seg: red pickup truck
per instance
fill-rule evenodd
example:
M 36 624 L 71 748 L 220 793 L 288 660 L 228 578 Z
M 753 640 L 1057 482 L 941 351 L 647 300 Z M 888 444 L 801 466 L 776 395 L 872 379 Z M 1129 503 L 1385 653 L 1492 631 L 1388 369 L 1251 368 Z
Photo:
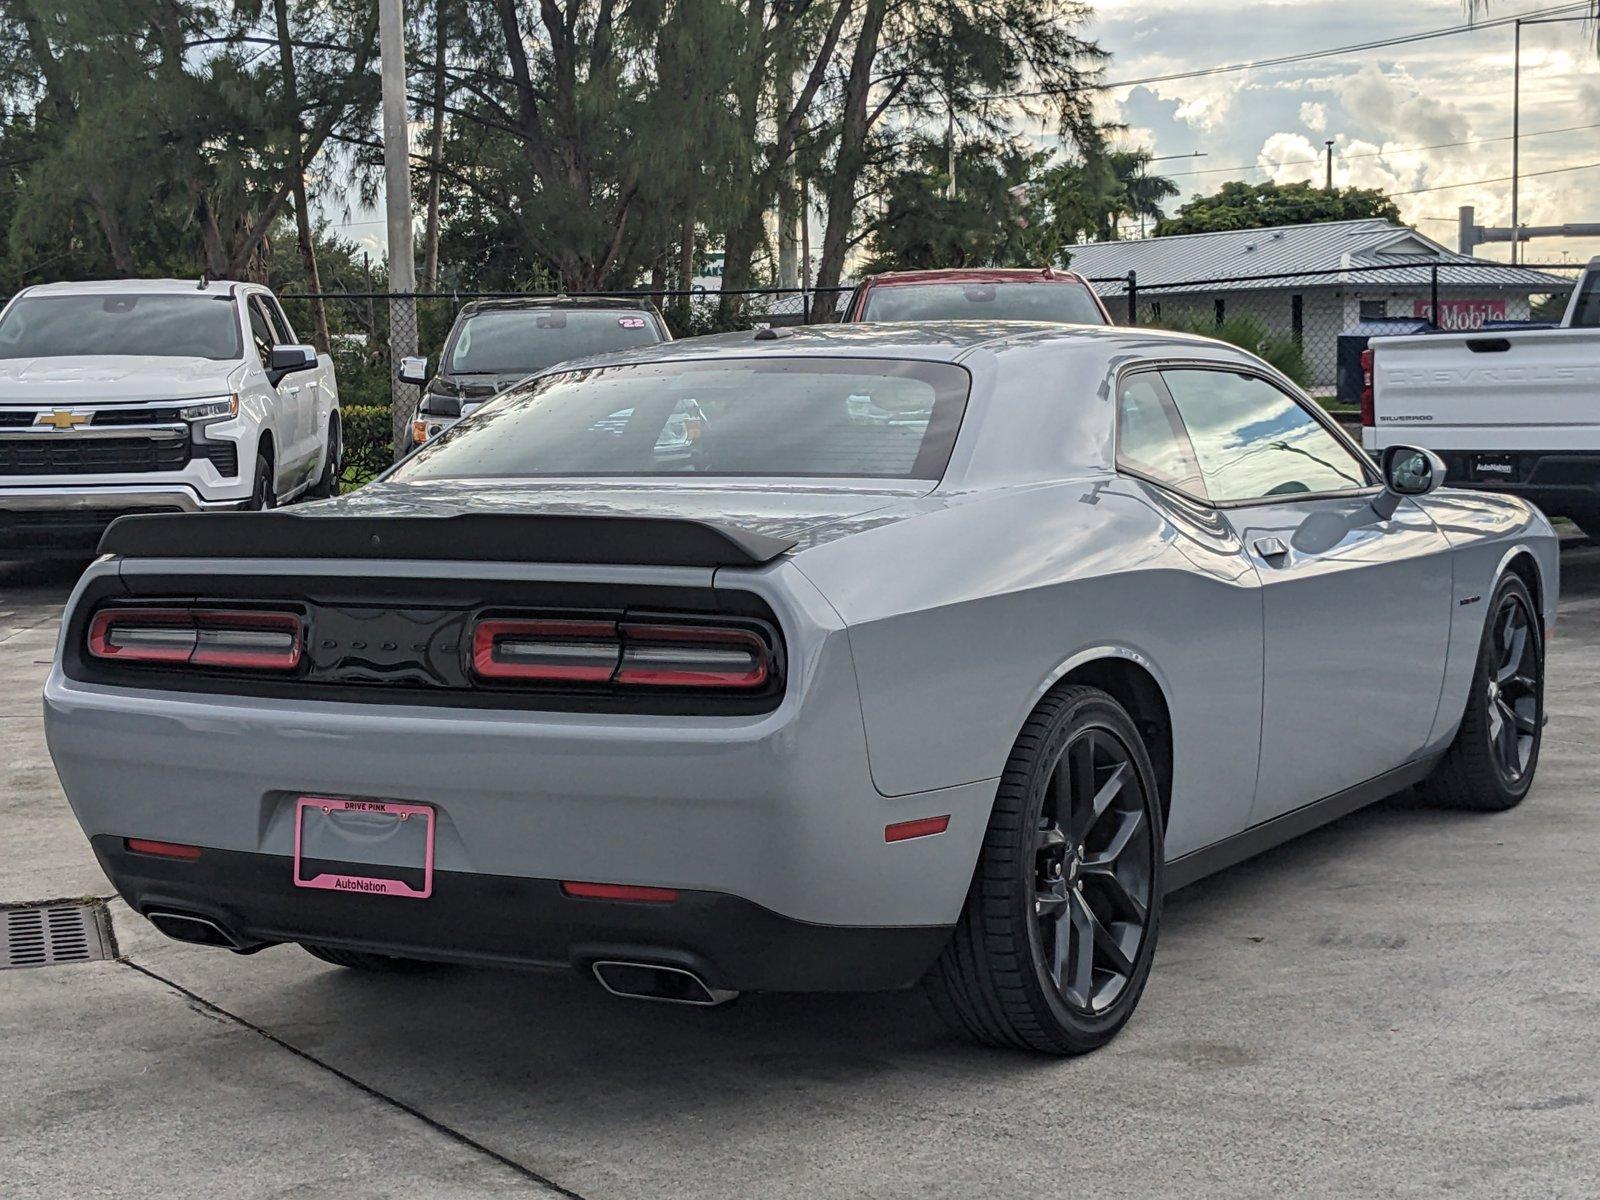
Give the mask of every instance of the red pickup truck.
M 877 322 L 945 320 L 1023 320 L 1078 324 L 1108 325 L 1113 323 L 1102 302 L 1085 280 L 1077 274 L 1046 267 L 1042 269 L 952 269 L 897 272 L 865 277 L 852 294 L 844 318 L 848 322 Z

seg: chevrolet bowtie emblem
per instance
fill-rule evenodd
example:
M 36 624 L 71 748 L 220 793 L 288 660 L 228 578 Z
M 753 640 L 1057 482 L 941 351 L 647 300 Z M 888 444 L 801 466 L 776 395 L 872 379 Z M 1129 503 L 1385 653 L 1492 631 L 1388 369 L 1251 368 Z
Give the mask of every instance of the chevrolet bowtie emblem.
M 40 413 L 36 419 L 35 425 L 47 425 L 59 430 L 65 430 L 90 423 L 92 413 L 69 410 L 56 410 L 52 412 Z

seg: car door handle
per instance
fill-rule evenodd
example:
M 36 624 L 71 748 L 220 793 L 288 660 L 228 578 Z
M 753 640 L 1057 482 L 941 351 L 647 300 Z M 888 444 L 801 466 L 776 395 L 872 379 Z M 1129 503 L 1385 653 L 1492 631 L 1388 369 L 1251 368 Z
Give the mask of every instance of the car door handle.
M 293 395 L 298 394 L 301 389 L 298 385 L 285 389 L 288 394 Z
M 1275 560 L 1285 558 L 1288 554 L 1288 547 L 1278 537 L 1265 537 L 1256 540 L 1253 544 L 1255 550 L 1264 560 Z

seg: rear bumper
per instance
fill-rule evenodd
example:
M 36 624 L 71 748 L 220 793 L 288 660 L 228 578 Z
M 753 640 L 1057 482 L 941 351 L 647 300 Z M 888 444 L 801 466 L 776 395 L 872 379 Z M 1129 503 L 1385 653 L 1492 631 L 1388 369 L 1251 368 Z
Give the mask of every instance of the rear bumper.
M 1600 512 L 1600 451 L 1450 451 L 1439 452 L 1447 465 L 1447 484 L 1519 496 L 1553 516 L 1592 515 Z
M 435 874 L 433 896 L 424 901 L 310 891 L 292 886 L 290 857 L 205 849 L 193 862 L 129 852 L 120 837 L 94 837 L 94 852 L 119 893 L 138 912 L 164 911 L 206 917 L 246 948 L 281 942 L 310 942 L 350 949 L 479 965 L 584 969 L 600 958 L 650 962 L 692 970 L 713 987 L 741 991 L 871 991 L 911 986 L 928 969 L 949 937 L 949 927 L 828 926 L 789 919 L 743 898 L 706 891 L 683 891 L 673 903 L 634 903 L 568 897 L 555 880 L 447 872 Z

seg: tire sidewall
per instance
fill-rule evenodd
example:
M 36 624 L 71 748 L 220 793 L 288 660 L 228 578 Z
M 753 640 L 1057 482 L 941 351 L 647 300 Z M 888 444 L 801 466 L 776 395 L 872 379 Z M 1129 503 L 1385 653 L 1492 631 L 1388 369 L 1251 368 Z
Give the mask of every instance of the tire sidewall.
M 1160 920 L 1164 882 L 1164 827 L 1154 769 L 1141 735 L 1124 709 L 1109 695 L 1098 691 L 1079 697 L 1061 710 L 1026 767 L 1027 794 L 1018 836 L 1029 837 L 1038 824 L 1050 775 L 1069 742 L 1084 730 L 1097 729 L 1114 736 L 1128 752 L 1137 771 L 1152 831 L 1151 898 L 1148 917 L 1130 980 L 1121 995 L 1103 1014 L 1087 1015 L 1068 1006 L 1057 991 L 1049 975 L 1037 920 L 1034 913 L 1034 863 L 1032 854 L 1018 854 L 1021 876 L 1016 891 L 1020 899 L 1018 917 L 1027 931 L 1029 982 L 1036 1010 L 1053 1027 L 1067 1032 L 1073 1039 L 1100 1042 L 1110 1038 L 1129 1019 L 1138 1005 L 1152 966 Z
M 272 464 L 265 454 L 257 453 L 250 507 L 254 511 L 264 511 L 276 508 L 275 483 Z

